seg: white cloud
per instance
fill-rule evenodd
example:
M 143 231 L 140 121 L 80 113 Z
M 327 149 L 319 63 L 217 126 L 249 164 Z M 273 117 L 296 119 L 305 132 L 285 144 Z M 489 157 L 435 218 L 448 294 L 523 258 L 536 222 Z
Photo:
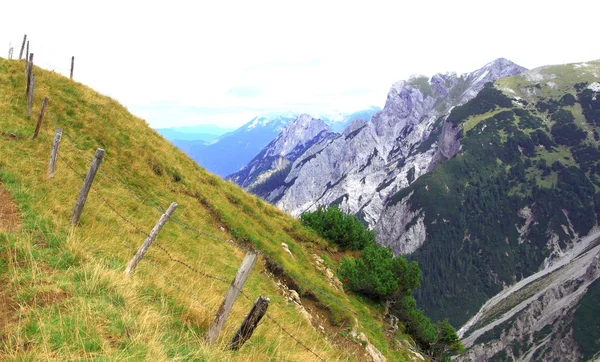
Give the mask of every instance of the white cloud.
M 75 79 L 115 98 L 157 127 L 166 125 L 160 105 L 166 102 L 172 105 L 168 126 L 212 121 L 202 109 L 224 109 L 220 121 L 231 125 L 244 123 L 252 117 L 251 111 L 261 109 L 293 109 L 300 112 L 333 109 L 356 109 L 373 104 L 382 107 L 389 85 L 414 73 L 430 74 L 447 71 L 469 72 L 497 57 L 506 57 L 527 67 L 600 58 L 600 50 L 592 45 L 597 26 L 594 18 L 600 8 L 597 1 L 581 1 L 568 4 L 543 1 L 507 1 L 492 3 L 478 1 L 375 1 L 363 2 L 341 1 L 214 1 L 208 2 L 158 1 L 105 1 L 92 3 L 77 1 L 33 1 L 2 4 L 3 19 L 0 23 L 0 45 L 13 43 L 17 56 L 23 34 L 28 33 L 36 64 L 68 74 L 71 54 L 76 56 Z M 236 88 L 255 89 L 253 97 L 241 97 L 230 92 Z M 179 109 L 198 110 L 197 118 Z

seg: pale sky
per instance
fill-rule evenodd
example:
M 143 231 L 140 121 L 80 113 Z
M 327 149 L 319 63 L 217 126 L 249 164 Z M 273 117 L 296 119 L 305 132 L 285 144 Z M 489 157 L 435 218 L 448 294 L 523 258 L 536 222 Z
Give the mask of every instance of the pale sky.
M 88 1 L 3 1 L 0 28 L 1 57 L 6 57 L 11 42 L 17 58 L 24 33 L 28 35 L 37 65 L 68 75 L 71 55 L 76 56 L 75 79 L 118 100 L 135 114 L 147 120 L 152 127 L 186 126 L 206 123 L 232 127 L 239 126 L 258 114 L 275 111 L 317 112 L 358 110 L 372 105 L 383 107 L 391 83 L 417 73 L 429 76 L 439 72 L 455 71 L 459 73 L 475 70 L 495 58 L 504 57 L 528 68 L 544 65 L 599 59 L 600 0 L 579 1 L 410 1 L 268 1 L 258 0 L 236 1 Z

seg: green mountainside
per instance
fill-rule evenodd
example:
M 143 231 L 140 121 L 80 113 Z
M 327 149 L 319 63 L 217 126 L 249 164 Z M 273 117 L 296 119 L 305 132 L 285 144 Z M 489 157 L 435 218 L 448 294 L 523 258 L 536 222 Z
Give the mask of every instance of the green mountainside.
M 401 323 L 396 331 L 383 321 L 383 307 L 339 289 L 329 275 L 341 256 L 337 249 L 295 219 L 204 170 L 115 101 L 58 74 L 34 67 L 35 87 L 33 117 L 27 118 L 24 65 L 22 61 L 0 59 L 0 360 L 89 360 L 308 361 L 312 360 L 345 361 L 366 360 L 375 348 L 392 361 L 421 359 L 406 346 L 414 344 Z M 244 246 L 262 251 L 216 345 L 207 345 L 203 338 L 245 254 Z M 236 353 L 225 348 L 247 312 L 260 294 L 271 299 L 267 317 L 263 318 L 250 340 Z M 69 217 L 92 156 L 99 147 L 107 151 L 77 227 L 71 227 Z M 132 276 L 123 276 L 124 267 L 171 201 L 180 204 Z M 64 130 L 55 177 L 48 180 L 47 169 L 55 128 Z M 38 140 L 31 140 L 44 96 L 50 100 Z M 298 291 L 297 304 L 288 288 Z M 352 337 L 362 333 L 369 339 Z
M 453 325 L 460 326 L 476 313 L 484 302 L 502 290 L 504 285 L 512 284 L 538 270 L 546 258 L 570 245 L 574 237 L 587 235 L 597 223 L 597 213 L 600 209 L 600 136 L 600 84 L 600 61 L 586 63 L 544 67 L 490 83 L 471 101 L 453 109 L 447 120 L 462 129 L 461 149 L 455 158 L 443 164 L 393 196 L 392 204 L 408 200 L 413 211 L 420 211 L 416 218 L 424 214 L 428 237 L 424 245 L 408 258 L 419 262 L 422 272 L 421 288 L 415 292 L 417 300 L 433 320 L 448 317 Z

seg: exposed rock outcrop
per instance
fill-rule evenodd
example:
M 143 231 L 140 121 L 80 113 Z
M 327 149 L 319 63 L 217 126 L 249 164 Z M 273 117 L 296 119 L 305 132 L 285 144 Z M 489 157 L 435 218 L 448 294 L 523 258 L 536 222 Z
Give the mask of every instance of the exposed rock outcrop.
M 295 120 L 285 127 L 282 132 L 245 166 L 240 170 L 230 175 L 228 178 L 243 187 L 251 190 L 256 186 L 268 181 L 268 179 L 276 173 L 285 169 L 301 155 L 311 146 L 330 138 L 336 136 L 325 123 L 306 114 L 302 114 Z M 282 175 L 282 180 L 286 175 Z
M 600 246 L 596 246 L 590 250 L 574 256 L 561 266 L 555 266 L 532 276 L 508 289 L 491 303 L 487 303 L 473 320 L 459 331 L 459 335 L 468 335 L 463 340 L 468 352 L 456 358 L 457 361 L 486 361 L 499 356 L 521 361 L 580 361 L 580 353 L 574 340 L 572 322 L 579 302 L 590 285 L 600 277 Z M 588 245 L 592 245 L 592 238 L 588 238 Z
M 498 59 L 471 73 L 460 75 L 453 73 L 436 75 L 428 79 L 424 77 L 414 77 L 406 81 L 400 81 L 393 84 L 387 96 L 385 107 L 372 118 L 371 122 L 355 121 L 338 137 L 329 137 L 313 145 L 293 162 L 285 178 L 276 187 L 261 195 L 267 200 L 296 216 L 320 205 L 336 204 L 349 213 L 359 215 L 371 229 L 394 218 L 390 215 L 399 215 L 399 210 L 390 210 L 388 215 L 382 216 L 391 195 L 408 185 L 444 160 L 451 158 L 458 152 L 460 129 L 443 121 L 444 117 L 452 107 L 463 103 L 475 96 L 485 83 L 523 71 L 523 68 L 505 59 Z M 409 229 L 409 235 L 401 239 L 405 227 L 414 218 L 403 216 L 407 224 L 385 225 L 378 230 L 378 241 L 394 248 L 395 252 L 411 251 L 421 243 L 426 232 L 422 221 L 417 220 Z M 401 246 L 407 242 L 409 246 Z

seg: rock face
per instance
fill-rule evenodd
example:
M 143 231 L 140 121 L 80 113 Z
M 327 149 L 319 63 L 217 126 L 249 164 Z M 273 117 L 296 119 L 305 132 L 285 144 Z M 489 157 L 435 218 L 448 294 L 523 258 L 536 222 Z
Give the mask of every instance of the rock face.
M 333 138 L 338 135 L 331 131 L 329 127 L 320 119 L 316 119 L 306 114 L 302 114 L 295 120 L 285 127 L 282 132 L 245 166 L 239 171 L 228 176 L 228 179 L 247 189 L 251 190 L 260 184 L 265 182 L 274 174 L 285 169 L 309 148 L 314 145 Z
M 260 195 L 296 217 L 305 211 L 313 210 L 319 205 L 339 204 L 343 210 L 358 215 L 372 228 L 377 229 L 378 241 L 388 243 L 398 240 L 402 224 L 395 229 L 389 225 L 378 227 L 382 212 L 390 196 L 433 168 L 436 164 L 454 156 L 459 148 L 459 129 L 443 122 L 443 117 L 454 106 L 461 104 L 475 96 L 485 83 L 521 72 L 523 68 L 505 59 L 498 59 L 471 73 L 460 75 L 453 73 L 436 75 L 430 78 L 418 77 L 394 83 L 389 92 L 384 109 L 373 117 L 371 122 L 355 121 L 349 125 L 342 135 L 336 138 L 329 138 L 311 147 L 293 162 L 287 175 L 277 186 Z M 418 239 L 423 239 L 423 229 L 417 219 L 413 232 Z M 411 251 L 415 246 L 394 248 L 395 252 Z M 387 221 L 393 216 L 386 216 Z M 407 223 L 413 219 L 408 217 Z
M 579 361 L 583 357 L 573 336 L 573 323 L 578 305 L 592 283 L 600 277 L 600 246 L 592 247 L 597 240 L 591 237 L 583 241 L 584 245 L 592 248 L 575 255 L 562 261 L 561 265 L 544 270 L 503 291 L 500 296 L 489 301 L 474 318 L 459 331 L 468 352 L 456 358 L 457 361 L 515 360 L 522 361 Z

